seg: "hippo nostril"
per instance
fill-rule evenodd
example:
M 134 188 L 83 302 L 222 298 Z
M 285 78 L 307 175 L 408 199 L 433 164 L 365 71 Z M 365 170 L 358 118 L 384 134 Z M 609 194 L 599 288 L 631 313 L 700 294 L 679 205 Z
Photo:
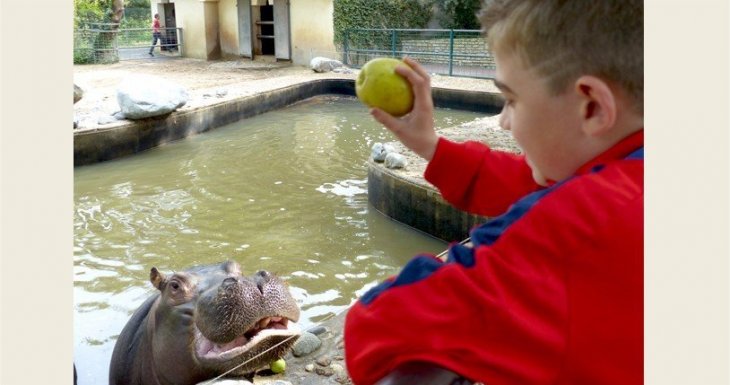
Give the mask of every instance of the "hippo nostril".
M 228 277 L 223 280 L 222 285 L 224 287 L 229 287 L 234 285 L 237 283 L 237 279 L 232 277 Z
M 265 282 L 258 281 L 256 284 L 257 287 L 262 294 L 264 293 L 264 288 Z
M 268 283 L 269 283 L 271 279 L 271 274 L 267 271 L 263 270 L 259 270 L 261 271 L 256 272 L 254 279 L 257 287 L 262 294 L 264 293 L 264 286 Z

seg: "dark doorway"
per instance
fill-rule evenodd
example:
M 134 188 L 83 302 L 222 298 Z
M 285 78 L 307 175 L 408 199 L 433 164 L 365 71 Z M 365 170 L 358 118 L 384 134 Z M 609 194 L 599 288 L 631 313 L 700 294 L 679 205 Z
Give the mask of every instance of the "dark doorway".
M 175 10 L 174 4 L 168 3 L 163 5 L 164 21 L 165 30 L 163 31 L 162 44 L 161 50 L 165 51 L 177 51 L 178 49 Z
M 261 53 L 263 55 L 275 55 L 274 32 L 274 14 L 272 5 L 260 6 L 260 23 Z

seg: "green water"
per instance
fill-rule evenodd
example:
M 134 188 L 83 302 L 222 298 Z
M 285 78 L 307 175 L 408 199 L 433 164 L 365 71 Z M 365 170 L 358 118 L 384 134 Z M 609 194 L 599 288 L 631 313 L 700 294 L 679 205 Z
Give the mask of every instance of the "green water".
M 264 268 L 286 279 L 303 313 L 299 322 L 303 329 L 345 309 L 363 291 L 396 272 L 410 257 L 421 252 L 439 253 L 446 244 L 388 219 L 370 207 L 367 201 L 367 160 L 373 143 L 394 140 L 391 134 L 371 118 L 364 107 L 354 98 L 322 96 L 119 160 L 75 169 L 74 247 L 75 360 L 79 374 L 79 384 L 106 384 L 109 361 L 115 340 L 132 312 L 152 293 L 148 270 L 154 266 L 164 272 L 230 259 L 238 261 L 247 274 Z M 436 126 L 449 127 L 482 115 L 454 110 L 436 110 Z

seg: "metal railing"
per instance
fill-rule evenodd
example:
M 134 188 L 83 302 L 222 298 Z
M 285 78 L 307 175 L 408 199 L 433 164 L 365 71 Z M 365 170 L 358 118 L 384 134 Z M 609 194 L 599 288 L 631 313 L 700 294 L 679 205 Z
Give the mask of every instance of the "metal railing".
M 349 29 L 344 32 L 342 59 L 343 63 L 349 66 L 358 68 L 372 58 L 385 56 L 399 58 L 406 56 L 413 58 L 423 65 L 429 72 L 453 76 L 457 76 L 494 79 L 495 68 L 494 57 L 488 49 L 484 37 L 479 30 L 417 29 Z
M 160 28 L 161 37 L 154 48 L 154 57 L 149 54 L 152 43 L 153 35 L 151 29 L 147 28 L 115 29 L 113 24 L 97 24 L 90 28 L 74 31 L 74 64 L 95 63 L 108 63 L 123 60 L 182 56 L 183 47 L 182 34 L 182 28 Z

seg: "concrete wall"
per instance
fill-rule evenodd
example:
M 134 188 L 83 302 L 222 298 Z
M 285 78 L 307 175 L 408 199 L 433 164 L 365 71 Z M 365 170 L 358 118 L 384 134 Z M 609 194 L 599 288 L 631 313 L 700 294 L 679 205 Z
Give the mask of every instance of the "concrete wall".
M 290 0 L 291 35 L 292 57 L 293 64 L 308 65 L 313 56 L 325 56 L 338 59 L 335 55 L 333 20 L 333 0 Z
M 238 56 L 239 52 L 238 23 L 238 17 L 237 0 L 220 0 L 218 4 L 220 46 L 223 57 L 230 56 Z

